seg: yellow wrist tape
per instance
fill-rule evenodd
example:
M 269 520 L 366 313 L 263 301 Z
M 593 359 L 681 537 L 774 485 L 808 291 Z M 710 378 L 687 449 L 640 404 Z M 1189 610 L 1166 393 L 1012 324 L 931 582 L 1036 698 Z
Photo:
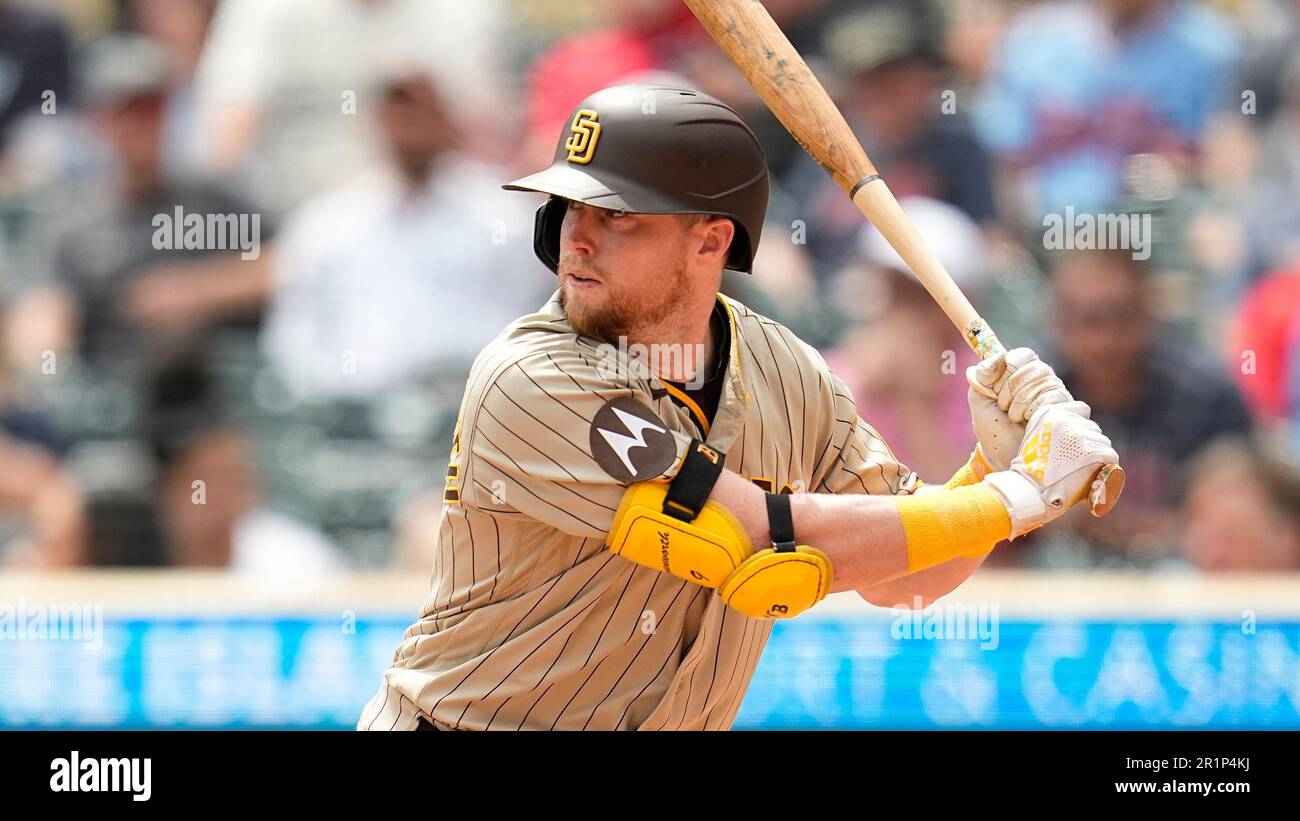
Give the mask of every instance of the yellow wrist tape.
M 948 489 L 972 485 L 978 483 L 991 469 L 985 460 L 978 443 L 967 461 L 943 486 Z
M 907 542 L 909 575 L 958 557 L 979 558 L 990 552 L 998 542 L 1008 538 L 1011 532 L 1011 520 L 1005 506 L 994 492 L 982 484 L 974 484 L 918 495 L 892 496 L 898 507 Z

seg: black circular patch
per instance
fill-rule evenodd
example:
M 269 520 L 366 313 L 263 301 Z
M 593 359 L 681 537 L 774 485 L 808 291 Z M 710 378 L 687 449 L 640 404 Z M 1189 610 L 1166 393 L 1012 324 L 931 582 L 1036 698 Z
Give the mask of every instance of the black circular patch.
M 606 402 L 594 416 L 590 434 L 591 453 L 602 469 L 619 482 L 630 483 L 642 481 L 659 476 L 672 465 L 676 458 L 676 440 L 654 411 L 630 396 L 624 396 Z

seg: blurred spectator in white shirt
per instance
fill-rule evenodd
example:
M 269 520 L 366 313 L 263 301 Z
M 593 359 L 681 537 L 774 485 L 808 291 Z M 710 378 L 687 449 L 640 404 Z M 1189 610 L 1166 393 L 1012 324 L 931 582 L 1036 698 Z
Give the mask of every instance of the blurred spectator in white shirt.
M 494 152 L 503 140 L 502 115 L 512 108 L 502 95 L 498 39 L 503 27 L 499 0 L 475 0 L 471 4 L 449 0 L 225 0 L 218 8 L 198 76 L 200 114 L 209 135 L 208 162 L 214 172 L 235 174 L 250 196 L 280 212 L 341 181 L 362 167 L 375 150 L 366 127 L 378 104 L 373 95 L 377 68 L 394 57 L 422 64 L 449 87 L 447 104 L 457 125 L 473 136 L 472 150 Z
M 921 285 L 906 264 L 873 225 L 862 226 L 856 259 L 836 277 L 833 293 L 836 305 L 845 306 L 853 322 L 836 347 L 825 352 L 828 364 L 845 382 L 858 404 L 860 415 L 879 432 L 903 461 L 923 476 L 948 477 L 967 461 L 973 446 L 965 369 L 977 361 L 954 326 Z M 986 247 L 978 227 L 955 206 L 925 197 L 904 197 L 899 204 L 963 292 L 978 303 L 986 278 Z
M 473 358 L 507 323 L 542 304 L 555 282 L 533 255 L 529 209 L 499 189 L 505 175 L 458 152 L 452 113 L 444 107 L 440 90 L 426 72 L 404 70 L 393 73 L 376 113 L 389 161 L 359 178 L 310 201 L 288 216 L 275 262 L 275 295 L 262 342 L 270 360 L 300 399 L 368 399 L 378 391 L 417 379 L 431 368 L 467 368 Z
M 164 162 L 173 174 L 196 174 L 202 169 L 207 143 L 206 134 L 198 115 L 196 75 L 204 50 L 207 35 L 217 4 L 217 0 L 131 0 L 129 7 L 130 22 L 135 30 L 149 38 L 168 53 L 173 71 L 164 126 Z

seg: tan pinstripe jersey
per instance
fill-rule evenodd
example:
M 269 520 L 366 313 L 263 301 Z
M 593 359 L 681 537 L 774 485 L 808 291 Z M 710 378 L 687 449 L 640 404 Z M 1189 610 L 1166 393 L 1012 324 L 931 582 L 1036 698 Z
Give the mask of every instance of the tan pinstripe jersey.
M 412 729 L 421 714 L 443 729 L 730 729 L 773 624 L 727 608 L 715 592 L 613 555 L 603 545 L 625 487 L 596 463 L 589 440 L 594 415 L 612 398 L 629 395 L 655 411 L 672 434 L 679 460 L 693 436 L 726 453 L 726 467 L 775 492 L 908 493 L 918 481 L 870 426 L 859 418 L 850 392 L 817 352 L 784 327 L 723 296 L 731 326 L 730 359 L 717 412 L 707 431 L 650 376 L 641 379 L 609 366 L 609 346 L 577 335 L 564 318 L 557 292 L 540 311 L 515 321 L 478 356 L 468 380 L 448 475 L 448 501 L 442 518 L 430 593 L 358 723 L 360 729 Z

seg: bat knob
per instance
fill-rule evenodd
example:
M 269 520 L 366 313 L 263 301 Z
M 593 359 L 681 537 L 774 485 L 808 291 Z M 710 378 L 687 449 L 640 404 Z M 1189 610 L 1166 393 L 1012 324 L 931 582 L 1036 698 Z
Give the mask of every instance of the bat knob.
M 1088 499 L 1089 510 L 1092 515 L 1098 517 L 1105 516 L 1113 507 L 1121 495 L 1125 481 L 1125 470 L 1117 464 L 1104 465 L 1094 477 Z

